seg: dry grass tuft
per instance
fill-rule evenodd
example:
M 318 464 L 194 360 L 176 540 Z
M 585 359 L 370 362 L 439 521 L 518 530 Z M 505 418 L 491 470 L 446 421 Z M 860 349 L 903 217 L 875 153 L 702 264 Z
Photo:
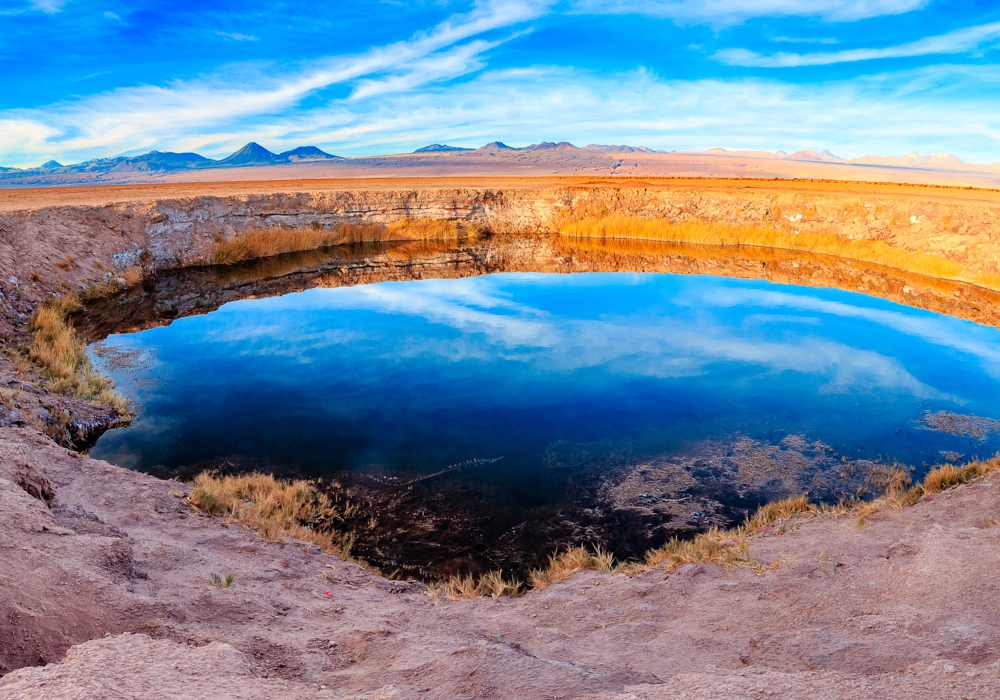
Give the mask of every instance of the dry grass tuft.
M 211 259 L 212 264 L 233 264 L 252 259 L 336 245 L 341 242 L 338 233 L 334 230 L 320 229 L 291 229 L 273 228 L 263 230 L 251 231 L 231 240 L 218 242 L 212 252 Z
M 532 588 L 541 589 L 554 582 L 566 579 L 576 572 L 587 569 L 608 572 L 614 570 L 614 556 L 599 546 L 592 551 L 582 546 L 578 546 L 561 553 L 557 553 L 550 556 L 548 566 L 544 569 L 538 569 L 530 572 L 529 579 Z
M 289 538 L 300 540 L 315 545 L 325 552 L 334 554 L 345 560 L 350 560 L 350 550 L 354 540 L 353 535 L 337 532 L 332 526 L 334 521 L 341 519 L 327 496 L 316 489 L 311 483 L 302 480 L 288 481 L 276 479 L 272 476 L 257 473 L 235 476 L 223 476 L 206 472 L 198 476 L 194 482 L 195 487 L 188 500 L 191 505 L 210 514 L 227 514 L 230 522 L 238 522 L 270 541 L 284 541 Z
M 461 576 L 455 576 L 439 584 L 435 584 L 427 587 L 428 593 L 436 604 L 442 595 L 446 595 L 449 600 L 467 599 L 483 597 L 490 597 L 494 599 L 506 596 L 517 596 L 524 592 L 524 583 L 518 580 L 505 578 L 502 571 L 497 570 L 484 575 L 477 580 L 473 575 Z
M 806 513 L 819 513 L 821 509 L 809 502 L 805 494 L 764 505 L 741 526 L 726 530 L 714 527 L 690 540 L 673 539 L 665 545 L 648 553 L 643 564 L 623 567 L 625 571 L 648 568 L 669 568 L 688 563 L 696 564 L 715 563 L 722 565 L 740 565 L 762 570 L 751 558 L 749 548 L 749 539 L 764 530 L 770 524 Z
M 977 461 L 958 467 L 951 465 L 944 465 L 929 472 L 921 483 L 906 489 L 899 489 L 889 492 L 876 503 L 886 503 L 897 510 L 913 505 L 928 495 L 942 492 L 950 488 L 967 483 L 979 477 L 988 475 L 1000 468 L 1000 454 L 989 460 L 983 461 Z
M 217 588 L 224 589 L 231 587 L 235 579 L 235 575 L 230 573 L 223 577 L 216 573 L 210 573 L 210 585 Z
M 71 397 L 108 404 L 116 408 L 121 416 L 127 419 L 129 415 L 126 401 L 113 391 L 113 382 L 97 373 L 86 353 L 86 345 L 75 334 L 69 320 L 69 315 L 82 307 L 79 299 L 72 294 L 54 298 L 37 308 L 29 323 L 29 331 L 33 334 L 31 343 L 26 349 L 27 358 L 41 371 L 53 391 Z
M 631 216 L 600 216 L 568 221 L 561 226 L 560 232 L 567 237 L 658 241 L 729 246 L 752 246 L 805 251 L 877 264 L 939 278 L 962 281 L 994 289 L 1000 289 L 1000 276 L 994 274 L 966 272 L 958 262 L 935 255 L 907 251 L 892 247 L 883 241 L 845 238 L 830 232 L 794 232 L 772 227 L 727 224 L 696 220 L 674 223 L 660 219 L 647 219 Z
M 211 263 L 225 265 L 287 253 L 298 252 L 345 244 L 390 241 L 444 240 L 457 239 L 461 236 L 475 236 L 479 230 L 450 220 L 424 219 L 402 219 L 385 225 L 378 223 L 353 224 L 344 222 L 331 230 L 318 225 L 305 229 L 275 228 L 250 231 L 230 240 L 217 242 L 210 257 Z

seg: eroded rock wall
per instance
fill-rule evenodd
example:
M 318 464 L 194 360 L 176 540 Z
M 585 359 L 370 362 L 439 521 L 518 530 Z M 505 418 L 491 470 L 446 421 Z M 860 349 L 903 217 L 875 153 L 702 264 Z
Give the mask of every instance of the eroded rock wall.
M 494 189 L 487 188 L 370 190 L 346 190 L 184 197 L 94 205 L 56 206 L 0 212 L 0 288 L 6 297 L 40 298 L 56 288 L 72 289 L 115 276 L 131 266 L 142 265 L 147 271 L 188 266 L 205 261 L 215 243 L 261 227 L 331 227 L 340 223 L 386 222 L 404 218 L 440 218 L 475 222 L 496 233 L 552 231 L 569 216 L 617 214 L 664 218 L 673 221 L 700 219 L 727 223 L 778 226 L 794 232 L 832 231 L 849 238 L 883 240 L 905 250 L 922 251 L 954 259 L 972 271 L 1000 272 L 1000 201 L 987 197 L 957 196 L 964 191 L 933 190 L 837 191 L 835 187 L 793 190 L 776 183 L 774 187 L 718 187 L 584 185 L 569 187 Z

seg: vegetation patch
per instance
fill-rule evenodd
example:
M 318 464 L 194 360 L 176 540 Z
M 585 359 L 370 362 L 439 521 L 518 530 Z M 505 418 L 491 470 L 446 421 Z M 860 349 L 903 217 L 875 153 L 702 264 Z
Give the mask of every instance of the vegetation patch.
M 227 265 L 281 254 L 311 250 L 337 245 L 372 242 L 457 239 L 461 236 L 474 236 L 479 230 L 450 220 L 428 219 L 401 219 L 385 225 L 378 223 L 355 224 L 345 223 L 332 228 L 326 228 L 317 224 L 309 228 L 273 228 L 250 231 L 230 240 L 220 241 L 215 245 L 210 257 L 211 263 Z
M 230 522 L 236 522 L 253 531 L 266 540 L 279 542 L 295 539 L 317 546 L 325 552 L 349 561 L 353 537 L 350 533 L 339 532 L 334 526 L 345 517 L 344 509 L 339 509 L 310 482 L 302 480 L 279 480 L 270 475 L 256 473 L 245 475 L 227 476 L 206 472 L 196 477 L 188 502 L 194 507 L 209 514 L 225 514 Z
M 86 353 L 86 345 L 75 333 L 69 319 L 71 314 L 82 307 L 77 296 L 69 294 L 54 298 L 38 307 L 30 320 L 28 329 L 33 335 L 30 343 L 20 351 L 40 371 L 48 385 L 54 392 L 75 398 L 108 404 L 114 407 L 123 418 L 128 419 L 130 414 L 125 399 L 114 392 L 114 385 L 111 380 L 102 376 L 95 370 Z
M 896 248 L 883 241 L 846 238 L 830 232 L 796 232 L 770 227 L 718 223 L 695 219 L 677 223 L 661 219 L 649 219 L 633 216 L 600 216 L 567 221 L 560 228 L 561 235 L 574 238 L 619 239 L 729 246 L 751 246 L 804 251 L 866 262 L 940 278 L 966 282 L 994 289 L 1000 289 L 1000 275 L 968 272 L 956 261 L 935 255 L 907 251 Z
M 888 504 L 897 510 L 913 505 L 928 495 L 939 493 L 953 487 L 967 483 L 982 476 L 986 476 L 1000 468 L 1000 454 L 989 460 L 972 462 L 963 466 L 944 465 L 929 472 L 925 477 L 922 482 L 907 489 L 891 491 L 879 501 Z
M 235 575 L 230 573 L 225 575 L 224 577 L 216 573 L 211 573 L 209 581 L 211 586 L 222 589 L 226 589 L 232 586 L 235 579 Z
M 551 554 L 547 568 L 534 570 L 530 573 L 530 581 L 532 588 L 542 589 L 554 582 L 565 579 L 582 570 L 592 570 L 609 572 L 615 569 L 614 556 L 599 546 L 590 551 L 582 546 L 578 546 L 561 553 Z
M 444 595 L 450 600 L 490 597 L 496 599 L 506 596 L 516 596 L 522 594 L 526 589 L 523 582 L 512 578 L 505 577 L 502 571 L 495 571 L 486 574 L 477 579 L 471 574 L 464 576 L 454 576 L 439 584 L 431 584 L 427 586 L 428 593 L 434 599 L 435 603 Z

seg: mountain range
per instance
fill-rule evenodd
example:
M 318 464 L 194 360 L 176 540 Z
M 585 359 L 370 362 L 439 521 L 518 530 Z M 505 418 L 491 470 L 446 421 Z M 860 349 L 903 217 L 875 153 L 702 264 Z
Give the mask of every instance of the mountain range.
M 758 151 L 733 151 L 717 148 L 702 152 L 662 151 L 640 146 L 591 144 L 580 148 L 568 142 L 543 142 L 516 148 L 495 140 L 477 149 L 435 143 L 405 154 L 344 158 L 309 145 L 276 154 L 253 141 L 225 158 L 214 160 L 198 154 L 154 151 L 140 155 L 96 159 L 66 166 L 53 159 L 35 168 L 0 168 L 0 187 L 9 188 L 66 185 L 120 184 L 191 181 L 314 179 L 345 177 L 536 176 L 540 175 L 718 177 L 781 177 L 922 182 L 937 184 L 1000 185 L 1000 164 L 982 165 L 968 164 L 951 154 L 872 156 L 846 160 L 826 150 L 801 150 L 793 153 Z

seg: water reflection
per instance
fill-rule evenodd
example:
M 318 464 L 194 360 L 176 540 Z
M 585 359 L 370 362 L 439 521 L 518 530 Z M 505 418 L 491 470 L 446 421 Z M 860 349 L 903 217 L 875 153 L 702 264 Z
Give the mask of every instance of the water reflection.
M 102 436 L 91 454 L 127 467 L 183 476 L 217 464 L 328 478 L 365 495 L 382 520 L 368 546 L 403 569 L 417 571 L 436 556 L 444 569 L 528 566 L 559 544 L 596 540 L 631 555 L 674 534 L 732 521 L 766 498 L 807 489 L 816 498 L 834 498 L 876 485 L 894 465 L 912 466 L 917 475 L 947 454 L 988 455 L 998 447 L 996 432 L 981 438 L 929 429 L 922 416 L 943 412 L 998 419 L 1000 331 L 853 293 L 705 276 L 617 274 L 502 274 L 467 279 L 393 282 L 304 292 L 227 304 L 211 313 L 103 341 L 98 359 L 141 408 L 138 421 Z M 392 528 L 412 530 L 409 516 L 429 522 L 419 544 L 412 533 L 385 539 Z M 412 478 L 476 459 L 480 461 L 415 484 Z M 387 476 L 411 483 L 404 497 L 388 488 Z M 111 357 L 142 358 L 115 365 Z

